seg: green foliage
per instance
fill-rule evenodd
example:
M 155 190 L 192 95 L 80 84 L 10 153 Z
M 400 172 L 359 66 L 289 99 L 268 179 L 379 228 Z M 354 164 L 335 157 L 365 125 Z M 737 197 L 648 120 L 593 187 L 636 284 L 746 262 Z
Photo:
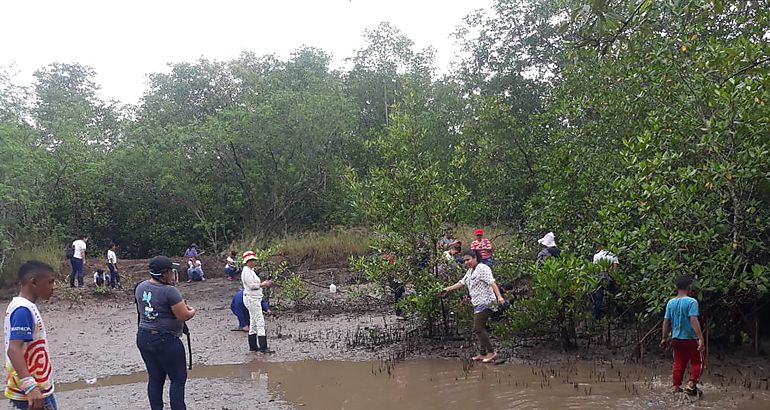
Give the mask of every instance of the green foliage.
M 103 286 L 99 287 L 96 287 L 93 292 L 94 295 L 98 297 L 106 297 L 111 296 L 113 292 L 111 288 L 107 286 Z
M 295 308 L 300 306 L 309 295 L 310 297 L 310 292 L 306 284 L 298 273 L 292 273 L 289 277 L 283 280 L 281 284 L 280 296 L 294 303 Z
M 657 321 L 676 275 L 694 275 L 705 319 L 717 312 L 728 320 L 710 322 L 713 332 L 740 335 L 743 315 L 768 294 L 770 219 L 770 45 L 767 40 L 770 15 L 764 2 L 697 0 L 672 1 L 496 0 L 491 11 L 471 13 L 457 34 L 467 56 L 448 77 L 437 78 L 431 48 L 420 50 L 399 30 L 386 22 L 367 32 L 347 71 L 332 70 L 328 53 L 303 46 L 286 60 L 246 52 L 231 61 L 201 60 L 171 64 L 168 73 L 150 74 L 150 87 L 137 107 L 121 107 L 100 98 L 93 69 L 79 64 L 52 64 L 37 71 L 31 88 L 15 85 L 11 76 L 0 70 L 0 270 L 7 282 L 20 260 L 37 256 L 57 264 L 65 242 L 80 232 L 90 235 L 89 249 L 99 252 L 113 239 L 122 257 L 180 253 L 193 241 L 215 254 L 233 244 L 242 249 L 275 244 L 274 238 L 283 238 L 281 254 L 294 262 L 354 259 L 351 264 L 384 288 L 395 279 L 414 289 L 403 304 L 434 323 L 441 309 L 465 312 L 455 299 L 435 300 L 440 256 L 433 245 L 447 226 L 488 226 L 493 234 L 517 239 L 505 243 L 495 238 L 498 280 L 509 283 L 532 276 L 532 294 L 518 303 L 524 313 L 512 316 L 512 329 L 558 330 L 565 346 L 577 342 L 571 320 L 580 321 L 593 268 L 575 256 L 589 257 L 599 244 L 619 255 L 622 264 L 616 274 L 629 310 L 641 321 Z M 531 265 L 535 236 L 554 230 L 566 259 Z M 364 226 L 375 233 L 316 235 L 297 236 L 296 232 L 320 232 L 336 227 Z M 277 251 L 264 250 L 261 268 L 280 279 L 287 268 L 274 262 Z M 385 253 L 395 256 L 395 265 L 383 260 Z M 509 226 L 516 236 L 496 229 Z
M 512 331 L 535 331 L 546 332 L 556 328 L 563 348 L 567 349 L 575 346 L 577 341 L 577 323 L 590 312 L 589 296 L 599 285 L 597 273 L 601 267 L 574 255 L 563 253 L 559 258 L 546 258 L 541 262 L 535 263 L 531 266 L 532 282 L 530 293 L 527 297 L 516 300 L 510 312 Z

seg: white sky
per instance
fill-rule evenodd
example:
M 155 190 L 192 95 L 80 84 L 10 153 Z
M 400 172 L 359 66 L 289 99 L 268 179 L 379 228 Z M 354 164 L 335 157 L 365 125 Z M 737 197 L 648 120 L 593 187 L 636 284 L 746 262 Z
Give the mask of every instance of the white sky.
M 300 45 L 318 46 L 333 55 L 336 66 L 364 45 L 361 35 L 364 29 L 373 29 L 382 21 L 388 21 L 414 41 L 418 49 L 431 45 L 437 49 L 437 67 L 445 72 L 457 51 L 454 39 L 450 37 L 465 15 L 476 9 L 490 7 L 492 0 L 241 0 L 186 0 L 100 0 L 27 0 L 0 2 L 0 65 L 12 73 L 18 73 L 14 79 L 16 84 L 30 84 L 34 70 L 53 62 L 78 62 L 95 68 L 103 97 L 135 104 L 147 87 L 146 74 L 154 72 L 166 72 L 168 62 L 194 61 L 200 57 L 219 60 L 234 59 L 242 50 L 251 50 L 259 55 L 273 53 L 284 59 Z

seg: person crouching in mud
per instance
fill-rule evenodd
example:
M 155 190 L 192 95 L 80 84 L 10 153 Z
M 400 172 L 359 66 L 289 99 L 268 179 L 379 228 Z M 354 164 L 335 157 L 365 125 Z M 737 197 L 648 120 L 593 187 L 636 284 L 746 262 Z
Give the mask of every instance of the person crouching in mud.
M 173 286 L 173 262 L 165 256 L 156 256 L 149 261 L 150 279 L 137 284 L 135 295 L 139 317 L 139 325 L 137 335 L 137 346 L 147 369 L 148 377 L 147 393 L 151 410 L 162 410 L 164 405 L 163 394 L 166 377 L 170 378 L 170 406 L 172 410 L 186 410 L 184 398 L 187 370 L 185 350 L 180 339 L 183 333 L 184 322 L 193 318 L 196 312 L 194 308 L 188 305 L 177 288 Z
M 472 250 L 465 250 L 462 255 L 467 271 L 463 278 L 454 285 L 444 288 L 441 293 L 442 297 L 463 287 L 468 287 L 473 307 L 473 330 L 477 337 L 480 349 L 480 354 L 474 356 L 473 360 L 489 363 L 493 362 L 497 356 L 490 340 L 486 325 L 493 312 L 491 308 L 495 302 L 501 305 L 505 302 L 496 283 L 489 266 L 481 263 L 481 257 L 478 251 Z
M 244 265 L 241 275 L 243 288 L 243 300 L 250 317 L 248 341 L 250 351 L 258 351 L 262 353 L 275 353 L 268 346 L 266 334 L 264 317 L 262 309 L 263 289 L 272 286 L 273 282 L 269 280 L 262 281 L 254 270 L 258 261 L 256 254 L 252 251 L 248 251 L 243 254 L 242 258 Z

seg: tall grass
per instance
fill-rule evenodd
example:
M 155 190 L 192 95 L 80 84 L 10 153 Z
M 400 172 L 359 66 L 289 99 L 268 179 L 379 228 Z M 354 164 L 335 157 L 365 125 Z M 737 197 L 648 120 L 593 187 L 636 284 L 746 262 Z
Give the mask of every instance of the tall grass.
M 347 266 L 349 256 L 362 256 L 369 252 L 370 236 L 370 231 L 362 228 L 338 228 L 327 231 L 321 232 L 308 232 L 290 235 L 280 239 L 268 242 L 258 241 L 254 239 L 238 241 L 232 244 L 231 249 L 239 253 L 249 249 L 270 247 L 276 249 L 278 255 L 287 260 L 290 265 L 304 265 L 321 267 L 330 266 Z
M 68 275 L 69 266 L 66 262 L 64 256 L 65 251 L 63 246 L 55 244 L 42 244 L 14 250 L 10 257 L 6 259 L 0 271 L 0 297 L 7 297 L 13 295 L 17 290 L 17 273 L 20 266 L 25 262 L 29 260 L 38 260 L 47 263 L 53 267 L 59 279 Z

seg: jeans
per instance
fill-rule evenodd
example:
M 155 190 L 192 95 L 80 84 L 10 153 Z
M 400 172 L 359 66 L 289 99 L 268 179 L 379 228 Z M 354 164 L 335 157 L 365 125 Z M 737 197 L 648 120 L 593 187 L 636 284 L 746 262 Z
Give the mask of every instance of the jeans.
M 233 267 L 226 267 L 225 269 L 224 267 L 224 272 L 227 276 L 231 278 L 235 277 L 237 273 L 237 269 Z
M 43 399 L 43 410 L 57 410 L 57 404 L 53 394 Z M 11 403 L 14 409 L 27 410 L 29 407 L 28 401 L 11 400 Z
M 187 376 L 186 360 L 184 347 L 180 338 L 170 334 L 156 332 L 139 328 L 137 335 L 137 346 L 148 371 L 148 379 L 147 392 L 151 410 L 163 410 L 163 391 L 167 375 L 171 381 L 170 390 L 170 405 L 172 410 L 186 410 L 184 399 Z
M 110 284 L 109 282 L 110 287 L 115 288 L 116 286 L 120 286 L 119 284 L 120 280 L 120 276 L 114 264 L 108 263 L 107 265 L 110 271 Z
M 75 280 L 77 277 L 78 286 L 82 287 L 84 284 L 83 259 L 72 257 L 70 259 L 72 270 L 69 279 L 70 287 L 75 287 Z
M 201 281 L 203 278 L 204 274 L 202 268 L 188 268 L 187 274 L 188 276 L 188 280 L 195 281 Z

